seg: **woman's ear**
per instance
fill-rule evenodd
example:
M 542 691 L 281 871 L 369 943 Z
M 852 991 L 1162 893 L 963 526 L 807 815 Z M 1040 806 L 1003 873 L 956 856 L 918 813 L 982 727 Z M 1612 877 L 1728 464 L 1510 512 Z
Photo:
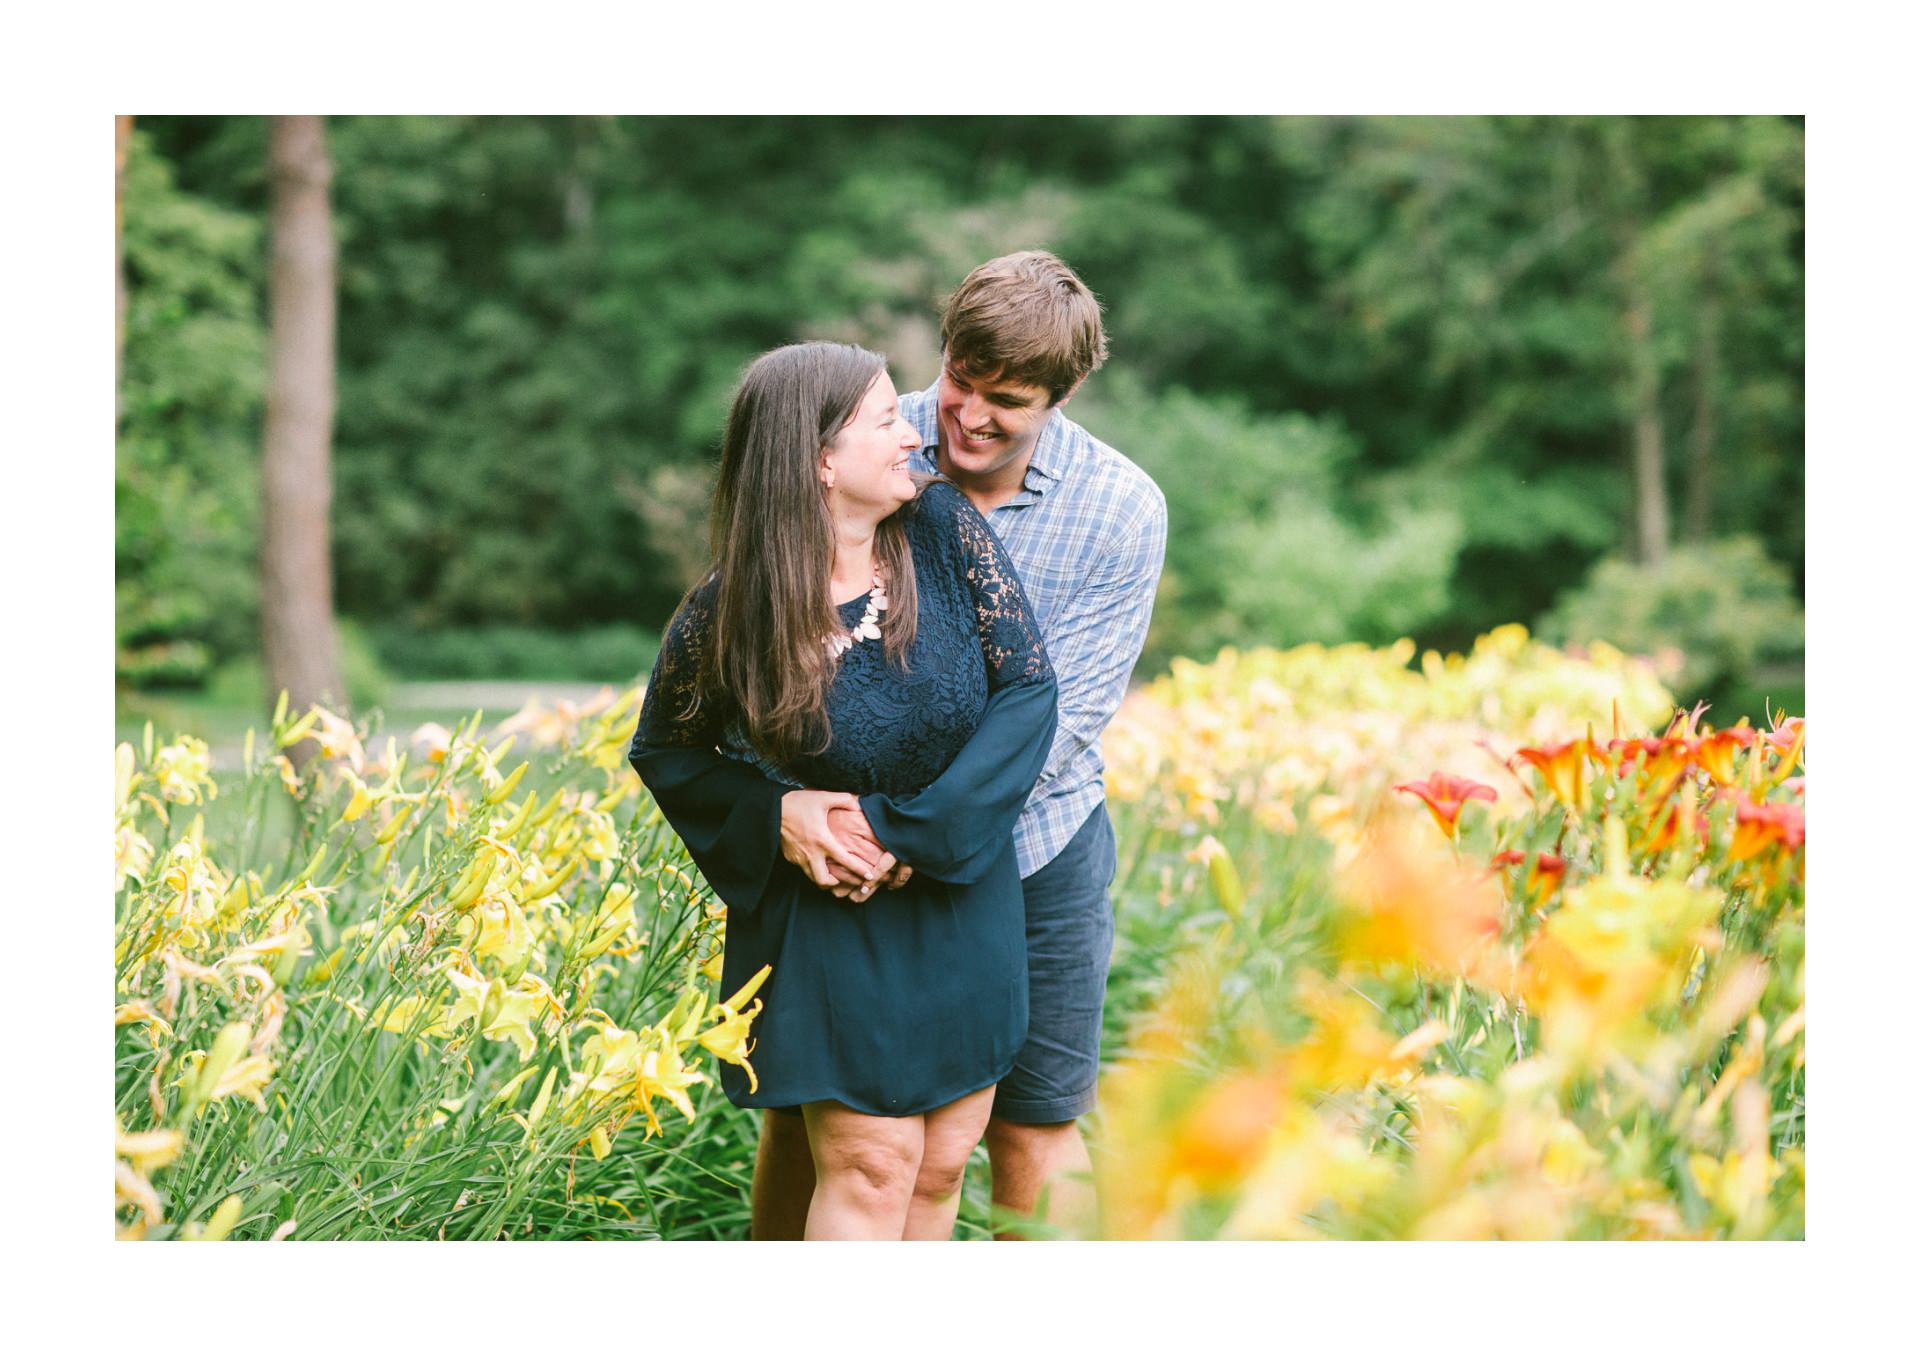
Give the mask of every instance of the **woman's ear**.
M 835 482 L 835 472 L 823 458 L 818 467 L 819 478 L 824 487 L 832 488 Z

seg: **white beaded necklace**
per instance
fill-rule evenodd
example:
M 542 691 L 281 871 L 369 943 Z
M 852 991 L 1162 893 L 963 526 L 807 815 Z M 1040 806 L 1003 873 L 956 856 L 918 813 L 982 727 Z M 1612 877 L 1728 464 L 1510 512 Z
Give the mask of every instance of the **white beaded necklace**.
M 826 638 L 825 643 L 831 657 L 836 659 L 862 640 L 880 638 L 879 617 L 888 607 L 889 603 L 880 575 L 876 569 L 873 578 L 873 586 L 860 622 L 849 632 L 836 633 Z

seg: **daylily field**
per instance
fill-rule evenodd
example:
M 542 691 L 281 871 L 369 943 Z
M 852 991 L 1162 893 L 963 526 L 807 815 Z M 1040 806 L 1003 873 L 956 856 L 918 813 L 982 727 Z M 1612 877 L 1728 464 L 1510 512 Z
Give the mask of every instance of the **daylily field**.
M 1507 626 L 1460 655 L 1414 654 L 1412 645 L 1225 652 L 1210 664 L 1184 662 L 1132 694 L 1104 740 L 1121 857 L 1101 1109 L 1089 1124 L 1107 1238 L 1748 1238 L 1804 1235 L 1804 723 L 1795 716 L 1716 729 L 1709 712 L 1678 711 L 1644 665 L 1612 651 L 1564 655 Z M 116 750 L 116 1231 L 124 1238 L 744 1237 L 754 1123 L 719 1096 L 715 1062 L 751 1063 L 756 990 L 716 991 L 725 918 L 623 760 L 640 694 L 607 692 L 583 709 L 532 707 L 499 724 L 380 732 L 320 710 L 278 714 L 232 772 L 213 772 L 205 744 L 155 733 Z M 985 1232 L 984 1191 L 971 1180 L 961 1233 Z

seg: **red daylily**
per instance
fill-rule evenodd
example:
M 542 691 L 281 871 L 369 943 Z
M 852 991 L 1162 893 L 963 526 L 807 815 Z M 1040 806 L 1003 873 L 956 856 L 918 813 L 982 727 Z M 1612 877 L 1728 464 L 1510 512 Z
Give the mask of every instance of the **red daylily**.
M 1617 775 L 1624 776 L 1629 766 L 1640 760 L 1650 763 L 1663 749 L 1663 742 L 1657 738 L 1640 738 L 1628 739 L 1616 738 L 1608 742 L 1604 761 L 1615 770 Z
M 1561 883 L 1567 873 L 1567 862 L 1563 857 L 1546 851 L 1537 852 L 1528 874 L 1529 889 L 1542 894 L 1549 893 Z
M 1457 830 L 1457 819 L 1467 801 L 1477 799 L 1491 803 L 1497 800 L 1497 791 L 1488 785 L 1436 771 L 1425 781 L 1395 785 L 1394 789 L 1416 795 L 1424 802 L 1447 837 L 1453 838 Z
M 1565 859 L 1553 853 L 1542 851 L 1535 854 L 1533 863 L 1526 872 L 1525 888 L 1528 895 L 1537 901 L 1552 892 L 1566 876 L 1567 866 Z M 1519 865 L 1527 860 L 1528 855 L 1524 850 L 1508 849 L 1495 854 L 1491 860 L 1495 868 Z

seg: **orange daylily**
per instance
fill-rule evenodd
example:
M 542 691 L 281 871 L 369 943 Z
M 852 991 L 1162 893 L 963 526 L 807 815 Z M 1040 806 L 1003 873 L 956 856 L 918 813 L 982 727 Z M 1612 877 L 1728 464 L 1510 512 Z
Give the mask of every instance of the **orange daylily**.
M 1691 833 L 1696 839 L 1705 840 L 1710 827 L 1706 812 L 1698 807 L 1693 787 L 1688 785 L 1677 799 L 1654 805 L 1649 822 L 1649 830 L 1643 845 L 1649 855 L 1661 854 L 1679 839 L 1682 829 L 1688 826 L 1688 816 L 1691 816 Z M 1728 793 L 1717 789 L 1710 797 L 1709 802 Z
M 1663 749 L 1662 740 L 1655 738 L 1637 738 L 1629 739 L 1615 738 L 1609 742 L 1602 760 L 1620 776 L 1624 776 L 1629 768 L 1637 761 L 1643 761 L 1650 765 Z
M 1792 753 L 1796 755 L 1805 738 L 1805 718 L 1800 716 L 1786 717 L 1776 711 L 1772 718 L 1772 728 L 1762 733 L 1769 745 L 1782 754 Z
M 1583 737 L 1544 748 L 1522 748 L 1517 751 L 1518 755 L 1539 769 L 1550 792 L 1570 809 L 1577 809 L 1583 800 L 1585 781 L 1585 760 L 1590 748 L 1588 740 Z
M 1557 888 L 1566 875 L 1567 865 L 1565 859 L 1551 852 L 1541 851 L 1533 855 L 1534 859 L 1525 876 L 1525 888 L 1530 896 L 1542 897 Z M 1523 850 L 1508 849 L 1494 855 L 1491 863 L 1497 868 L 1520 865 L 1528 860 L 1528 854 Z
M 1471 970 L 1484 943 L 1498 934 L 1502 898 L 1497 883 L 1481 871 L 1456 862 L 1436 846 L 1423 847 L 1390 824 L 1375 828 L 1338 879 L 1335 946 L 1343 961 L 1363 969 L 1412 965 L 1445 974 Z
M 1735 751 L 1749 747 L 1754 740 L 1754 733 L 1750 727 L 1738 726 L 1729 729 L 1712 732 L 1699 740 L 1694 751 L 1695 762 L 1720 786 L 1732 786 L 1737 779 L 1733 764 Z
M 1395 790 L 1416 795 L 1424 802 L 1446 836 L 1453 839 L 1457 830 L 1457 819 L 1467 801 L 1477 799 L 1491 803 L 1497 800 L 1497 791 L 1489 785 L 1435 771 L 1427 780 L 1396 785 Z
M 1805 840 L 1805 811 L 1801 806 L 1787 803 L 1757 804 L 1742 796 L 1736 802 L 1734 831 L 1729 854 L 1735 860 L 1747 860 L 1777 843 L 1791 852 L 1803 848 Z
M 1779 760 L 1779 766 L 1774 775 L 1775 780 L 1785 780 L 1797 764 L 1804 748 L 1805 736 L 1805 722 L 1803 717 L 1788 717 L 1783 719 L 1779 713 L 1773 715 L 1773 728 L 1762 733 L 1762 738 Z
M 1168 1146 L 1167 1162 L 1171 1175 L 1189 1177 L 1204 1191 L 1217 1191 L 1245 1180 L 1266 1153 L 1287 1106 L 1289 1085 L 1284 1064 L 1271 1070 L 1244 1073 L 1210 1087 L 1175 1128 Z

